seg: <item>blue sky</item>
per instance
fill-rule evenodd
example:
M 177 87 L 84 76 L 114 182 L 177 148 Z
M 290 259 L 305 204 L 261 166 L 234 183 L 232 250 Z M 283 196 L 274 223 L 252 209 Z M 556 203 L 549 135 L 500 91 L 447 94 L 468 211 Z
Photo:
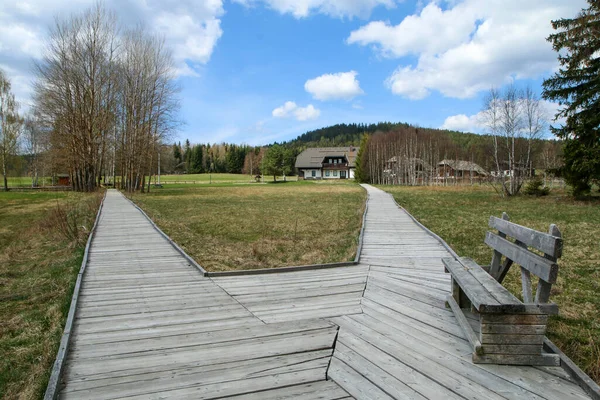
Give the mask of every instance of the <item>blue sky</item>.
M 484 131 L 477 116 L 482 107 L 482 99 L 489 87 L 513 83 L 521 87 L 529 85 L 539 92 L 542 80 L 557 68 L 556 55 L 544 38 L 552 32 L 550 19 L 574 16 L 587 3 L 579 0 L 476 0 L 416 1 L 376 0 L 230 0 L 178 1 L 138 0 L 124 1 L 108 0 L 105 5 L 116 12 L 124 25 L 141 22 L 164 36 L 173 50 L 181 87 L 181 116 L 185 123 L 178 135 L 178 141 L 188 138 L 193 142 L 232 142 L 256 145 L 292 139 L 305 131 L 337 123 L 390 121 L 470 131 Z M 44 38 L 53 16 L 65 17 L 90 7 L 91 1 L 36 0 L 10 4 L 0 14 L 0 65 L 12 79 L 19 100 L 26 106 L 31 99 L 31 60 L 41 57 Z M 546 103 L 549 115 L 556 111 L 556 105 Z

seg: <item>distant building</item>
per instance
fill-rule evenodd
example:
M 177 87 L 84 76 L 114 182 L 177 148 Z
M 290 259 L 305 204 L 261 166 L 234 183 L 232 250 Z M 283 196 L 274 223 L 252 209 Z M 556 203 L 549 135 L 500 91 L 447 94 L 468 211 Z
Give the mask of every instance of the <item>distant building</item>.
M 447 179 L 465 180 L 470 179 L 480 179 L 488 176 L 488 174 L 482 167 L 475 163 L 469 161 L 459 160 L 452 160 L 446 159 L 438 162 L 438 178 Z
M 354 179 L 355 164 L 358 148 L 350 147 L 308 148 L 298 155 L 295 166 L 297 170 L 299 178 L 309 180 L 332 179 Z
M 57 181 L 57 185 L 60 186 L 70 186 L 71 184 L 70 174 L 58 174 L 56 175 Z

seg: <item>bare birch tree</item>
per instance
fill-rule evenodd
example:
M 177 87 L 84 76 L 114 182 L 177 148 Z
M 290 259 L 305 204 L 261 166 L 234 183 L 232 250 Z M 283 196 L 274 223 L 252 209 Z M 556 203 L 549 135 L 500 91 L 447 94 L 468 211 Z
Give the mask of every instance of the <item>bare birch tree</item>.
M 42 180 L 45 176 L 45 156 L 49 148 L 49 134 L 35 113 L 26 117 L 23 126 L 23 142 L 25 154 L 30 158 L 30 173 L 32 181 L 32 187 L 36 187 L 39 186 L 39 178 L 41 173 Z
M 512 196 L 518 194 L 526 178 L 532 173 L 535 141 L 542 137 L 547 125 L 547 118 L 538 96 L 529 88 L 523 91 L 519 90 L 511 84 L 501 93 L 496 89 L 491 89 L 484 102 L 481 122 L 492 136 L 493 144 L 494 159 L 496 166 L 496 179 L 501 182 L 503 195 Z M 505 175 L 502 171 L 507 171 Z
M 500 114 L 501 102 L 499 90 L 495 88 L 491 88 L 484 100 L 484 108 L 481 115 L 481 119 L 479 122 L 488 129 L 488 133 L 492 136 L 493 144 L 494 159 L 496 168 L 496 177 L 502 177 L 502 170 L 500 166 L 499 147 L 498 139 L 500 134 L 501 118 Z
M 37 65 L 36 106 L 45 123 L 51 126 L 53 150 L 57 150 L 66 158 L 74 190 L 92 191 L 109 175 L 114 176 L 118 173 L 121 177 L 121 186 L 129 190 L 143 190 L 147 178 L 149 190 L 151 176 L 156 169 L 159 146 L 178 125 L 177 116 L 179 105 L 176 95 L 178 89 L 174 82 L 174 70 L 172 58 L 162 39 L 148 34 L 140 27 L 121 34 L 115 17 L 99 3 L 87 11 L 65 20 L 57 20 L 50 32 L 50 38 L 43 61 Z
M 102 166 L 107 137 L 114 123 L 115 73 L 114 69 L 119 41 L 115 16 L 105 10 L 100 3 L 79 16 L 73 16 L 66 20 L 57 20 L 50 32 L 50 38 L 44 59 L 37 67 L 38 80 L 35 88 L 36 92 L 37 108 L 52 125 L 53 144 L 63 147 L 69 161 L 72 184 L 75 190 L 84 191 L 91 191 L 95 190 Z
M 533 153 L 535 141 L 541 139 L 548 126 L 548 114 L 542 105 L 539 97 L 529 86 L 524 90 L 522 102 L 524 122 L 524 134 L 527 142 L 526 165 L 528 169 L 528 175 L 531 176 L 533 172 Z
M 18 110 L 18 105 L 12 92 L 10 82 L 4 71 L 0 69 L 0 161 L 2 166 L 3 182 L 4 190 L 8 191 L 8 182 L 7 178 L 8 170 L 8 165 L 10 157 L 14 156 L 17 150 L 19 136 L 21 131 L 22 119 L 19 115 Z

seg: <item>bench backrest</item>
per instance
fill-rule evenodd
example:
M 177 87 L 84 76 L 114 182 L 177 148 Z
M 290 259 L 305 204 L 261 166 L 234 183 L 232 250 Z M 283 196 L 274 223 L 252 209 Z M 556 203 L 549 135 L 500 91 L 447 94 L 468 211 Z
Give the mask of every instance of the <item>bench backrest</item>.
M 557 280 L 558 270 L 557 260 L 562 254 L 562 240 L 560 231 L 554 224 L 550 225 L 549 233 L 544 233 L 510 222 L 507 214 L 503 213 L 502 218 L 491 216 L 489 222 L 489 227 L 498 230 L 498 234 L 490 232 L 486 234 L 485 243 L 494 250 L 489 272 L 498 282 L 502 282 L 513 263 L 520 265 L 522 282 L 523 298 L 525 303 L 543 304 L 548 302 L 552 285 Z M 531 274 L 537 275 L 539 280 L 534 300 L 532 293 Z M 543 256 L 529 250 L 529 246 L 541 252 Z M 508 239 L 510 237 L 514 238 L 514 242 Z M 505 257 L 504 262 L 501 256 Z

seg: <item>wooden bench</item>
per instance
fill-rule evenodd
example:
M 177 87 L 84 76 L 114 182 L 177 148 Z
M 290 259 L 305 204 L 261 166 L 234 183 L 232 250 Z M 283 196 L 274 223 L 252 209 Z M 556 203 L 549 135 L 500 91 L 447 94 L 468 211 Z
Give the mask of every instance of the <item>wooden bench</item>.
M 548 316 L 558 314 L 558 308 L 556 304 L 549 302 L 550 290 L 557 278 L 558 266 L 556 262 L 562 253 L 562 244 L 561 233 L 555 225 L 551 225 L 548 233 L 544 233 L 509 222 L 508 214 L 504 213 L 502 218 L 490 217 L 489 227 L 498 230 L 498 234 L 487 232 L 484 242 L 494 250 L 490 267 L 482 267 L 469 258 L 444 258 L 443 262 L 447 271 L 452 275 L 451 284 L 452 294 L 448 296 L 447 301 L 473 348 L 473 363 L 560 366 L 559 355 L 542 352 Z M 501 285 L 508 271 L 513 264 L 519 264 L 522 283 L 523 303 Z M 532 274 L 539 277 L 535 297 L 532 288 Z M 544 255 L 529 250 L 529 246 Z M 515 241 L 508 240 L 511 236 Z

